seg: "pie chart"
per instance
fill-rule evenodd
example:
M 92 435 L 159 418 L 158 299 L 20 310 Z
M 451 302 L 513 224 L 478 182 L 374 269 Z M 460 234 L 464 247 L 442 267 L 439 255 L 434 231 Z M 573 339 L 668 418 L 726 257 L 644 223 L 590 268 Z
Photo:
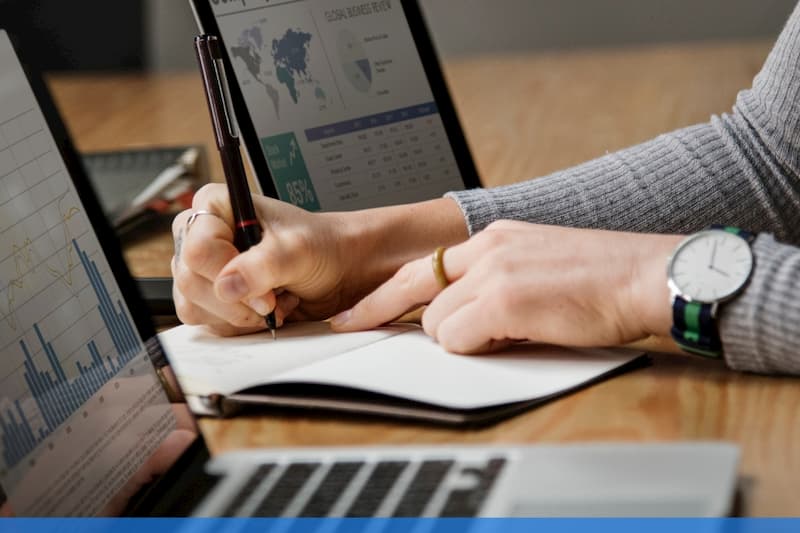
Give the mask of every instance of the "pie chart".
M 349 30 L 345 29 L 340 32 L 338 38 L 338 53 L 345 76 L 357 91 L 362 92 L 368 92 L 371 87 L 373 74 L 371 64 L 367 56 L 362 43 L 356 35 Z

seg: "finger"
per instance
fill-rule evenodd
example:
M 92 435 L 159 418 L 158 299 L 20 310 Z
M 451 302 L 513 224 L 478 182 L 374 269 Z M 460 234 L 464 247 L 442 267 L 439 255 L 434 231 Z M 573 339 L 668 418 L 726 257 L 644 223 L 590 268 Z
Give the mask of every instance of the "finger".
M 171 229 L 175 239 L 185 228 L 186 223 L 192 212 L 191 208 L 186 210 L 182 211 L 176 215 L 172 222 Z
M 264 329 L 263 327 L 253 328 L 238 328 L 212 314 L 200 307 L 193 304 L 180 294 L 176 292 L 174 299 L 177 316 L 182 323 L 189 325 L 201 325 L 207 327 L 216 334 L 222 336 L 232 336 L 256 332 Z
M 465 305 L 476 299 L 476 289 L 480 286 L 469 279 L 473 277 L 468 274 L 463 277 L 440 292 L 430 303 L 423 314 L 422 319 L 422 325 L 425 332 L 430 336 L 434 338 L 438 338 L 438 328 L 442 321 Z
M 190 269 L 178 256 L 173 256 L 171 264 L 172 276 L 174 280 L 173 287 L 175 292 L 179 293 L 184 293 L 189 296 L 188 301 L 197 296 L 197 291 L 208 289 L 209 283 L 201 283 L 197 276 L 203 277 Z M 258 314 L 265 315 L 271 311 L 275 304 L 275 298 L 273 293 L 269 292 L 262 295 L 249 298 L 245 303 Z M 209 281 L 206 277 L 202 279 Z
M 507 345 L 507 340 L 503 338 L 494 338 L 491 328 L 492 321 L 487 319 L 485 310 L 478 299 L 474 299 L 459 308 L 444 318 L 438 326 L 436 340 L 445 350 L 455 353 L 464 354 L 484 353 L 503 346 Z
M 216 214 L 232 227 L 234 223 L 228 188 L 225 184 L 217 183 L 209 183 L 204 185 L 194 193 L 192 200 L 192 211 L 206 210 Z
M 232 325 L 226 322 L 218 321 L 214 322 L 211 318 L 209 321 L 199 324 L 211 330 L 215 334 L 222 337 L 231 337 L 256 333 L 264 331 L 265 327 L 240 328 Z
M 171 230 L 172 228 L 174 250 L 172 259 L 173 263 L 181 258 L 183 239 L 184 239 L 185 223 L 187 219 L 189 211 L 185 210 L 178 214 L 173 220 Z
M 191 304 L 189 309 L 184 308 L 179 314 L 179 318 L 182 323 L 190 325 L 204 326 L 210 329 L 218 335 L 228 337 L 254 333 L 265 330 L 265 326 L 239 327 L 233 325 L 221 319 L 215 315 L 200 307 Z
M 442 290 L 433 271 L 432 256 L 427 256 L 403 265 L 394 276 L 360 301 L 353 308 L 334 317 L 331 323 L 334 330 L 341 331 L 353 331 L 372 328 L 388 322 L 432 300 Z M 469 265 L 468 259 L 477 251 L 477 247 L 472 240 L 457 246 L 446 249 L 442 261 L 446 278 L 451 281 L 457 280 L 462 277 Z
M 275 305 L 275 298 L 273 294 L 269 293 L 257 299 L 248 300 L 248 305 L 239 302 L 233 303 L 220 302 L 215 296 L 212 283 L 206 279 L 192 272 L 181 272 L 179 267 L 179 276 L 175 278 L 175 284 L 178 290 L 185 298 L 188 303 L 205 311 L 201 317 L 196 315 L 195 320 L 208 319 L 209 315 L 214 317 L 213 322 L 220 321 L 226 322 L 238 328 L 248 329 L 267 327 L 263 316 L 273 310 Z
M 360 301 L 351 309 L 334 317 L 331 323 L 334 330 L 341 331 L 354 331 L 372 328 L 388 322 L 425 303 L 431 301 L 441 289 L 432 272 L 430 257 L 425 257 L 403 265 L 394 276 Z
M 183 261 L 188 254 L 188 266 L 211 280 L 223 265 L 227 263 L 236 252 L 232 244 L 233 236 L 233 222 L 227 187 L 221 184 L 206 184 L 194 194 L 192 209 L 186 210 L 178 214 L 173 221 L 172 230 L 175 241 L 175 258 Z M 198 216 L 191 216 L 199 212 L 211 213 Z
M 180 212 L 173 220 L 172 228 L 173 236 L 177 237 L 178 233 L 184 230 L 188 221 L 192 214 L 198 211 L 203 210 L 213 213 L 223 220 L 229 227 L 233 227 L 233 219 L 228 198 L 229 198 L 226 185 L 211 183 L 205 185 L 195 192 L 192 201 L 192 208 Z
M 283 293 L 278 296 L 275 310 L 276 322 L 279 327 L 283 325 L 287 319 L 295 311 L 299 304 L 300 300 L 298 297 L 290 293 Z
M 185 227 L 180 254 L 179 254 L 176 246 L 176 258 L 184 263 L 191 270 L 209 280 L 214 280 L 222 268 L 240 253 L 233 244 L 233 231 L 222 219 L 212 215 L 203 215 L 195 218 L 191 225 Z
M 307 258 L 308 250 L 302 237 L 292 233 L 277 235 L 267 231 L 259 244 L 231 259 L 221 270 L 214 281 L 214 287 L 217 297 L 222 301 L 233 302 L 260 295 L 294 283 L 301 283 L 306 280 L 295 278 L 303 272 L 302 263 Z

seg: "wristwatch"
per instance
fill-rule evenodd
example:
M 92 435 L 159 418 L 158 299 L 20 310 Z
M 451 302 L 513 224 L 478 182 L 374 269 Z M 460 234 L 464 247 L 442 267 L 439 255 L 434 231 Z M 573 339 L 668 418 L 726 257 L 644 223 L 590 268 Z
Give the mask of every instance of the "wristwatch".
M 717 320 L 720 305 L 736 297 L 746 286 L 754 268 L 755 260 L 751 247 L 755 235 L 731 226 L 713 226 L 708 229 L 689 236 L 678 245 L 668 261 L 668 283 L 673 312 L 673 323 L 671 335 L 681 348 L 691 353 L 718 359 L 722 354 L 722 346 L 718 331 Z

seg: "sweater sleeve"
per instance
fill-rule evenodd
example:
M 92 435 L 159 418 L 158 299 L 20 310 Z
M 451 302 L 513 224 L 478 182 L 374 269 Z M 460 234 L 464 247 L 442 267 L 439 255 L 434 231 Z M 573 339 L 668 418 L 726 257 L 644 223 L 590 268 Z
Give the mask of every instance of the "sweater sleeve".
M 794 10 L 751 88 L 740 92 L 731 113 L 712 117 L 709 122 L 680 129 L 638 145 L 538 179 L 492 189 L 477 189 L 448 193 L 461 207 L 471 235 L 499 218 L 568 226 L 644 232 L 689 233 L 714 223 L 738 226 L 754 232 L 769 232 L 775 236 L 760 236 L 755 245 L 757 263 L 753 279 L 743 295 L 725 306 L 721 323 L 721 334 L 729 365 L 740 370 L 800 373 L 800 326 L 800 188 L 800 3 Z
M 769 235 L 765 234 L 758 237 L 754 245 L 756 267 L 746 290 L 736 299 L 722 308 L 719 323 L 726 361 L 730 367 L 739 370 L 773 374 L 786 373 L 800 375 L 800 248 L 778 243 Z

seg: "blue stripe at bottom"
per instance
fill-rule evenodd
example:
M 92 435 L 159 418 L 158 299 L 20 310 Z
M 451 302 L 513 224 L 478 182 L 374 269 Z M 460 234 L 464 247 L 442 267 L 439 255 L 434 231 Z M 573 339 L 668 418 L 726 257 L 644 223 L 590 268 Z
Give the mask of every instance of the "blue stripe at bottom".
M 212 533 L 388 533 L 392 532 L 415 533 L 569 533 L 577 532 L 612 533 L 792 533 L 800 531 L 800 519 L 678 519 L 668 518 L 626 519 L 606 518 L 566 519 L 536 518 L 436 519 L 244 519 L 231 518 L 151 519 L 125 518 L 93 519 L 42 519 L 0 518 L 0 533 L 72 533 Z

